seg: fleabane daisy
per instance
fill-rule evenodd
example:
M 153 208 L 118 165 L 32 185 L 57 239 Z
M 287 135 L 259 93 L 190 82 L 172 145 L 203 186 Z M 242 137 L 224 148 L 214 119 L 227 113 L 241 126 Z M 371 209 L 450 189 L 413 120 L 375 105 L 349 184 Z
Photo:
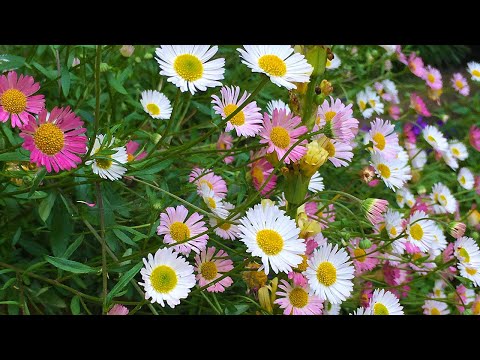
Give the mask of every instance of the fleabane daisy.
M 410 168 L 407 164 L 396 159 L 387 159 L 379 153 L 375 152 L 371 156 L 371 160 L 370 164 L 374 167 L 375 172 L 384 182 L 386 186 L 395 192 L 397 188 L 402 188 L 407 181 L 411 179 Z
M 6 122 L 10 117 L 12 128 L 21 127 L 29 123 L 31 115 L 39 114 L 45 106 L 45 100 L 44 95 L 32 95 L 40 89 L 40 84 L 35 82 L 34 77 L 21 75 L 18 77 L 16 71 L 11 71 L 4 75 L 0 76 L 0 122 Z
M 193 272 L 193 266 L 188 263 L 185 258 L 180 255 L 170 248 L 158 249 L 154 256 L 148 254 L 148 260 L 143 257 L 145 267 L 141 269 L 141 273 L 143 282 L 138 283 L 145 288 L 145 299 L 151 298 L 152 303 L 158 302 L 164 308 L 165 302 L 172 308 L 179 304 L 181 299 L 187 298 L 191 288 L 195 285 L 195 276 Z
M 353 118 L 352 104 L 344 105 L 340 99 L 333 99 L 330 95 L 330 104 L 326 98 L 323 103 L 318 108 L 315 123 L 314 132 L 320 129 L 324 129 L 324 134 L 331 139 L 335 139 L 347 143 L 353 140 L 358 131 L 358 125 L 359 123 L 357 119 Z
M 300 286 L 290 285 L 287 281 L 282 279 L 278 287 L 281 290 L 276 292 L 275 294 L 280 297 L 273 302 L 279 305 L 281 309 L 284 309 L 284 315 L 322 315 L 323 301 L 318 296 L 310 294 L 308 286 L 304 287 Z
M 371 315 L 371 314 L 368 308 L 360 307 L 355 310 L 353 311 L 355 312 L 348 314 L 351 315 Z
M 423 169 L 424 166 L 427 162 L 427 154 L 425 150 L 418 149 L 416 145 L 417 144 L 412 143 L 408 141 L 405 141 L 405 147 L 407 151 L 409 158 L 411 162 L 412 168 L 417 169 Z
M 331 315 L 335 316 L 340 314 L 341 307 L 340 304 L 333 304 L 328 301 L 324 301 L 324 308 L 322 314 L 323 315 Z
M 254 72 L 258 72 L 266 74 L 274 84 L 280 87 L 283 86 L 289 90 L 297 88 L 294 82 L 305 83 L 310 81 L 310 76 L 314 68 L 307 62 L 304 55 L 294 52 L 293 48 L 289 45 L 244 45 L 244 49 L 236 49 L 240 52 L 241 58 L 241 62 L 249 67 Z
M 259 192 L 261 188 L 261 193 L 264 197 L 266 195 L 275 188 L 277 181 L 277 177 L 275 174 L 271 175 L 274 169 L 274 167 L 264 158 L 262 158 L 250 164 L 250 172 L 252 177 L 252 181 L 255 188 Z M 269 179 L 267 183 L 267 179 Z
M 168 77 L 167 81 L 172 83 L 178 87 L 183 92 L 190 91 L 192 95 L 197 91 L 205 91 L 209 87 L 221 86 L 222 84 L 219 80 L 224 79 L 225 66 L 225 58 L 220 58 L 211 60 L 218 50 L 218 46 L 202 45 L 162 45 L 156 49 L 157 61 L 161 69 L 160 74 Z
M 448 149 L 448 143 L 444 136 L 436 127 L 429 125 L 423 129 L 423 136 L 426 141 L 437 151 L 442 152 L 446 152 Z
M 207 206 L 212 213 L 221 218 L 224 219 L 228 216 L 228 211 L 225 207 L 225 205 L 220 197 L 216 195 L 215 191 L 208 186 L 208 184 L 202 184 L 200 190 L 200 195 Z
M 361 92 L 357 93 L 356 98 L 357 104 L 364 118 L 366 119 L 370 118 L 373 114 L 374 110 L 370 107 L 369 107 L 367 95 L 365 91 L 359 91 Z
M 385 214 L 384 218 L 385 222 L 384 221 L 386 231 L 390 239 L 396 239 L 391 243 L 394 253 L 399 254 L 403 254 L 405 249 L 405 238 L 398 238 L 401 233 L 402 233 L 403 229 L 402 220 L 402 216 L 400 212 L 390 209 L 388 209 Z
M 237 213 L 234 217 L 227 222 L 224 222 L 213 230 L 220 238 L 234 240 L 238 237 L 238 230 L 237 221 L 235 221 L 239 216 Z M 221 221 L 214 217 L 210 217 L 210 225 L 213 227 L 217 226 Z M 223 202 L 224 206 L 226 210 L 230 211 L 234 209 L 234 205 L 227 202 Z
M 354 155 L 352 151 L 353 149 L 350 144 L 331 139 L 326 144 L 326 149 L 328 152 L 328 160 L 336 167 L 340 167 L 342 166 L 347 167 L 351 161 Z
M 435 256 L 438 256 L 447 246 L 447 241 L 443 231 L 437 224 L 435 224 L 433 230 L 433 239 L 431 244 L 430 253 L 431 254 Z
M 293 113 L 287 114 L 284 109 L 279 110 L 275 109 L 271 119 L 265 112 L 264 117 L 263 129 L 260 133 L 261 138 L 260 143 L 268 145 L 266 152 L 271 153 L 275 152 L 279 160 L 283 157 L 293 144 L 297 142 L 299 137 L 307 132 L 308 130 L 306 126 L 297 126 L 301 124 L 301 118 L 297 116 L 293 117 Z M 306 145 L 307 141 L 303 140 L 291 150 L 284 160 L 286 164 L 297 161 L 303 157 L 307 151 Z
M 384 105 L 381 101 L 380 97 L 378 95 L 372 88 L 368 87 L 365 90 L 366 95 L 368 103 L 373 110 L 376 114 L 383 114 L 384 110 Z
M 464 96 L 468 96 L 470 92 L 470 88 L 466 79 L 461 73 L 454 73 L 451 79 L 451 83 L 453 88 L 460 94 Z
M 399 207 L 402 208 L 406 205 L 410 208 L 412 208 L 415 204 L 415 198 L 411 191 L 406 187 L 404 187 L 397 190 L 396 195 L 396 201 Z
M 195 256 L 195 264 L 196 262 L 195 270 L 197 273 L 196 278 L 200 287 L 204 287 L 222 276 L 225 272 L 229 272 L 234 268 L 232 260 L 228 256 L 228 254 L 223 250 L 219 250 L 215 255 L 216 247 L 208 247 L 208 248 Z M 207 292 L 224 292 L 226 288 L 233 284 L 231 277 L 227 276 L 206 288 Z
M 324 190 L 323 178 L 318 171 L 314 173 L 314 174 L 309 181 L 308 190 L 314 193 L 319 192 Z
M 327 59 L 325 66 L 326 69 L 329 70 L 333 70 L 338 68 L 341 64 L 341 60 L 339 56 L 333 53 L 334 57 L 332 60 Z
M 286 114 L 289 114 L 291 111 L 289 107 L 286 103 L 279 99 L 277 100 L 272 100 L 267 103 L 267 113 L 271 116 L 273 115 L 273 111 L 276 109 L 279 110 L 284 109 L 286 112 Z
M 38 166 L 45 166 L 47 172 L 65 170 L 69 170 L 77 167 L 77 165 L 83 161 L 77 154 L 84 154 L 86 150 L 87 137 L 83 134 L 87 131 L 83 126 L 83 121 L 70 110 L 70 106 L 64 109 L 55 107 L 51 112 L 49 116 L 46 109 L 42 110 L 38 116 L 38 120 L 31 116 L 19 135 L 24 139 L 22 146 L 25 149 L 30 151 L 30 162 L 34 163 Z
M 298 237 L 300 231 L 297 227 L 295 221 L 284 214 L 286 213 L 270 202 L 266 202 L 256 205 L 248 210 L 245 216 L 239 219 L 241 225 L 238 226 L 239 230 L 239 238 L 247 247 L 247 252 L 255 256 L 261 257 L 265 273 L 269 274 L 270 266 L 275 273 L 282 272 L 288 273 L 295 267 L 299 265 L 303 260 L 302 256 L 306 250 L 306 246 L 303 239 Z
M 423 312 L 424 315 L 446 315 L 450 314 L 450 312 L 448 308 L 448 305 L 444 302 L 437 301 L 433 300 L 426 300 L 424 305 L 422 307 L 424 311 Z
M 373 315 L 404 315 L 403 308 L 400 304 L 398 298 L 392 293 L 383 289 L 376 289 L 373 294 L 368 308 L 372 316 Z
M 189 175 L 189 182 L 191 183 L 193 182 L 197 187 L 197 193 L 201 196 L 201 191 L 202 185 L 206 184 L 210 189 L 214 191 L 216 195 L 222 199 L 226 197 L 227 191 L 227 186 L 225 181 L 221 176 L 217 175 L 210 169 L 204 169 L 195 167 Z
M 360 242 L 360 238 L 355 238 L 350 240 L 348 250 L 352 258 L 355 269 L 355 273 L 357 276 L 365 272 L 373 269 L 379 263 L 379 259 L 377 257 L 381 254 L 376 250 L 377 246 L 374 244 L 369 248 L 365 250 L 359 247 Z
M 377 118 L 370 123 L 371 127 L 370 131 L 366 134 L 365 139 L 365 145 L 372 141 L 373 145 L 373 150 L 379 152 L 385 157 L 390 159 L 395 157 L 398 149 L 398 136 L 395 130 L 394 125 L 391 124 L 389 120 L 384 121 L 383 119 Z
M 92 165 L 92 172 L 104 179 L 108 179 L 112 181 L 121 179 L 127 170 L 125 167 L 120 165 L 128 163 L 128 156 L 125 146 L 120 147 L 110 148 L 113 144 L 116 138 L 112 137 L 110 141 L 102 146 L 104 141 L 105 135 L 99 133 L 96 137 L 92 150 L 92 154 L 97 154 L 100 150 L 107 149 L 117 151 L 113 154 L 107 155 L 102 155 L 102 158 L 96 158 L 86 161 L 85 165 Z
M 457 266 L 460 272 L 460 275 L 465 278 L 471 280 L 476 287 L 480 287 L 480 262 L 470 263 L 463 263 L 459 262 Z
M 465 264 L 476 263 L 480 263 L 480 252 L 479 248 L 474 239 L 469 237 L 464 236 L 456 240 L 454 244 L 454 255 L 461 263 Z
M 249 103 L 232 118 L 226 123 L 225 131 L 230 131 L 235 129 L 237 136 L 252 137 L 259 133 L 262 127 L 263 117 L 260 111 L 261 110 L 257 105 L 255 100 Z M 221 99 L 216 95 L 212 95 L 215 113 L 221 115 L 222 119 L 226 119 L 231 114 L 240 106 L 241 106 L 250 95 L 250 94 L 245 91 L 239 100 L 240 91 L 240 87 L 236 86 L 229 87 L 225 86 L 220 89 Z
M 160 215 L 160 223 L 157 229 L 157 235 L 164 235 L 163 243 L 168 244 L 177 244 L 172 248 L 178 252 L 188 256 L 192 250 L 197 253 L 205 249 L 209 236 L 206 234 L 200 236 L 196 236 L 208 230 L 204 225 L 203 216 L 195 212 L 187 220 L 188 212 L 185 206 L 180 205 L 175 208 L 173 207 L 167 207 Z M 193 237 L 196 237 L 190 241 L 189 239 Z
M 471 76 L 471 80 L 478 81 L 480 81 L 480 64 L 476 62 L 472 61 L 467 64 L 468 73 L 469 72 Z
M 451 155 L 452 156 L 457 159 L 461 161 L 466 160 L 468 157 L 468 151 L 466 145 L 459 141 L 451 141 L 449 144 L 449 149 L 448 149 Z
M 450 191 L 448 187 L 441 183 L 435 183 L 432 188 L 432 194 L 430 194 L 430 198 L 433 206 L 433 210 L 435 214 L 439 214 L 448 213 L 452 214 L 456 211 L 457 201 L 453 196 Z
M 144 111 L 150 115 L 154 119 L 169 119 L 171 115 L 172 111 L 172 107 L 169 99 L 163 94 L 156 90 L 146 90 L 141 93 L 141 97 L 140 101 L 143 107 Z
M 436 69 L 429 65 L 425 68 L 425 73 L 423 74 L 423 78 L 426 82 L 426 83 L 431 89 L 436 90 L 440 90 L 443 86 L 441 73 Z
M 427 252 L 432 245 L 432 243 L 434 240 L 435 229 L 435 225 L 434 221 L 428 219 L 428 215 L 422 211 L 415 211 L 408 221 L 406 228 L 407 240 L 412 244 L 418 247 L 420 251 Z
M 304 274 L 307 277 L 312 293 L 319 296 L 322 300 L 327 300 L 333 304 L 339 304 L 345 300 L 350 296 L 353 289 L 353 283 L 351 279 L 354 277 L 354 268 L 346 251 L 342 248 L 338 249 L 336 244 L 332 249 L 332 243 L 326 243 L 315 250 L 308 261 L 308 267 Z
M 464 189 L 468 190 L 472 190 L 475 182 L 473 174 L 469 169 L 464 167 L 465 168 L 461 168 L 458 174 L 457 179 L 459 183 Z

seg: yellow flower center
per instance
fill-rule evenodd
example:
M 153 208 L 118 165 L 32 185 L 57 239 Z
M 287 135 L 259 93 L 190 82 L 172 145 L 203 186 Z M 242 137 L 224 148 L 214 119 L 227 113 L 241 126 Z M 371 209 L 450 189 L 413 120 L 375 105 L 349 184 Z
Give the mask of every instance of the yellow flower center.
M 211 197 L 207 197 L 206 200 L 207 205 L 212 209 L 216 209 L 217 206 L 215 200 Z
M 239 111 L 234 117 L 229 120 L 232 125 L 236 126 L 240 126 L 245 124 L 245 115 L 243 111 Z M 224 107 L 224 112 L 226 117 L 227 117 L 235 111 L 238 107 L 237 105 L 233 104 L 229 104 Z
M 431 135 L 430 135 L 427 137 L 428 141 L 435 143 L 436 143 L 436 142 L 435 138 Z
M 460 183 L 463 185 L 465 185 L 466 181 L 465 177 L 463 175 L 460 179 Z
M 480 313 L 480 301 L 477 301 L 473 307 L 472 310 L 474 315 L 479 315 Z
M 228 231 L 231 227 L 232 224 L 228 223 L 225 223 L 221 225 L 220 224 L 219 228 L 225 231 Z
M 331 66 L 331 61 L 327 59 L 326 64 L 326 68 L 330 68 Z
M 276 55 L 264 55 L 258 59 L 258 63 L 259 67 L 266 72 L 270 76 L 280 77 L 285 75 L 287 71 L 286 65 L 284 61 Z
M 334 118 L 337 113 L 333 111 L 327 111 L 325 114 L 325 119 L 326 121 L 330 121 Z
M 284 128 L 280 126 L 275 126 L 277 127 L 273 127 L 270 136 L 270 138 L 274 145 L 282 149 L 286 149 L 290 144 L 290 137 L 288 131 Z
M 403 202 L 404 197 L 401 195 L 397 194 L 396 198 L 398 203 L 399 201 L 400 203 Z
M 439 202 L 442 206 L 446 206 L 447 204 L 447 197 L 446 199 L 445 195 L 441 194 L 440 196 L 439 194 Z
M 374 99 L 369 99 L 371 100 L 368 100 L 372 108 L 373 106 L 373 109 L 376 105 L 376 103 Z
M 57 126 L 51 123 L 44 123 L 38 128 L 33 136 L 36 147 L 42 152 L 47 155 L 52 155 L 56 154 L 63 149 L 64 145 L 64 134 L 62 130 Z
M 386 141 L 385 137 L 382 133 L 378 132 L 373 136 L 373 140 L 375 141 L 376 145 L 377 148 L 382 151 L 385 147 L 386 145 Z
M 377 169 L 380 173 L 382 177 L 387 179 L 391 176 L 391 172 L 389 167 L 387 165 L 383 164 L 378 164 L 377 167 Z
M 281 236 L 277 231 L 268 229 L 263 229 L 258 232 L 256 238 L 257 243 L 261 250 L 266 254 L 271 256 L 279 254 L 283 248 L 284 242 L 283 238 Z
M 177 222 L 172 223 L 170 226 L 170 234 L 173 239 L 178 242 L 190 238 L 190 231 L 189 227 L 185 224 L 177 221 Z
M 456 86 L 460 89 L 462 89 L 464 86 L 463 82 L 460 80 L 456 80 L 455 82 Z
M 303 289 L 299 287 L 297 287 L 290 291 L 289 296 L 290 303 L 291 303 L 293 307 L 297 308 L 301 308 L 305 307 L 308 303 L 308 293 Z
M 354 248 L 354 256 L 355 256 L 357 261 L 362 262 L 364 262 L 366 259 L 366 254 L 365 250 L 360 248 L 356 248 L 355 250 Z
M 2 95 L 0 99 L 1 104 L 7 112 L 11 113 L 16 114 L 22 113 L 26 108 L 27 104 L 27 99 L 26 95 L 22 92 L 16 89 L 7 89 Z
M 264 180 L 264 177 L 263 172 L 261 168 L 257 166 L 256 166 L 252 168 L 252 177 L 256 179 L 256 180 L 259 184 L 263 184 Z
M 305 255 L 301 255 L 303 260 L 302 261 L 295 269 L 295 271 L 299 272 L 303 272 L 306 271 L 308 266 L 307 261 L 307 256 Z
M 435 81 L 435 76 L 433 74 L 429 73 L 427 77 L 427 78 L 430 83 L 434 83 Z
M 376 303 L 374 306 L 374 309 L 373 314 L 376 315 L 389 315 L 389 312 L 385 305 L 384 305 L 380 303 Z
M 217 272 L 217 267 L 215 263 L 211 261 L 209 261 L 202 264 L 201 265 L 200 270 L 203 277 L 207 280 L 212 280 L 216 277 L 218 270 Z
M 472 71 L 472 75 L 478 77 L 480 76 L 480 71 L 475 69 L 475 70 Z
M 331 157 L 334 157 L 336 153 L 336 150 L 334 145 L 329 141 L 325 144 L 325 149 L 328 153 L 330 158 Z
M 460 150 L 459 152 L 458 148 L 453 147 L 451 150 L 451 151 L 453 154 L 454 155 L 458 157 L 459 155 L 460 157 Z
M 417 223 L 414 224 L 414 225 L 410 227 L 410 234 L 413 239 L 418 241 L 421 240 L 424 234 L 424 232 L 421 226 Z
M 363 111 L 366 109 L 366 103 L 362 100 L 359 101 L 359 106 L 362 112 Z
M 128 153 L 127 156 L 127 162 L 131 162 L 135 160 L 135 156 L 132 154 Z
M 148 103 L 146 107 L 149 113 L 154 116 L 160 115 L 160 109 L 158 105 L 154 103 Z
M 317 278 L 320 283 L 326 286 L 330 286 L 334 284 L 336 282 L 337 278 L 337 273 L 336 269 L 333 264 L 327 261 L 323 261 L 325 262 L 320 263 L 317 269 Z
M 469 261 L 470 263 L 470 257 L 467 251 L 463 248 L 458 248 L 458 250 L 457 250 L 459 255 L 464 259 L 463 261 L 468 263 Z
M 416 252 L 418 253 L 414 253 L 412 257 L 412 260 L 416 261 L 417 260 L 421 258 L 422 258 L 423 254 L 420 252 Z
M 431 315 L 441 315 L 440 311 L 436 308 L 435 307 L 431 309 Z
M 176 57 L 173 66 L 178 75 L 184 79 L 184 80 L 193 82 L 201 78 L 203 74 L 204 68 L 202 63 L 199 58 L 193 55 L 189 54 L 184 54 Z
M 213 190 L 213 186 L 208 180 L 202 179 L 200 180 L 199 181 L 199 187 L 202 187 L 203 184 L 205 184 L 211 189 L 209 190 Z
M 470 275 L 472 276 L 476 274 L 477 272 L 478 271 L 474 268 L 468 267 L 466 267 L 466 272 Z
M 153 270 L 150 276 L 150 280 L 153 288 L 160 293 L 168 293 L 174 289 L 178 281 L 177 276 L 174 270 L 170 266 L 164 265 L 160 265 Z
M 96 159 L 96 165 L 100 168 L 106 170 L 110 168 L 112 164 L 112 160 L 104 159 Z M 105 157 L 107 157 L 111 158 L 111 155 L 105 155 Z
M 395 226 L 394 226 L 390 229 L 390 233 L 394 238 L 397 234 L 397 231 Z

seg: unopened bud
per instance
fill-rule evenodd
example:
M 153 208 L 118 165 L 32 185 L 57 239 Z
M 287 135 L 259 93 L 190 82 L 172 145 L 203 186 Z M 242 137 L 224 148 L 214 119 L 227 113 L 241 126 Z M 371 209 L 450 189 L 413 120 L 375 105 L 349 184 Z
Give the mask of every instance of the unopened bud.
M 365 238 L 360 241 L 359 246 L 360 248 L 365 250 L 370 248 L 372 245 L 372 244 L 371 240 Z
M 153 58 L 153 55 L 151 53 L 147 53 L 143 56 L 145 57 L 143 58 L 148 60 Z
M 307 152 L 301 159 L 299 163 L 301 170 L 305 176 L 310 177 L 323 165 L 328 158 L 329 154 L 324 148 L 322 148 L 317 140 L 315 140 L 307 144 Z
M 100 66 L 100 72 L 107 72 L 110 68 L 110 66 L 106 63 L 101 63 Z
M 79 65 L 80 65 L 80 59 L 76 57 L 74 59 L 73 57 L 72 65 L 71 67 L 73 68 Z
M 121 55 L 128 58 L 129 57 L 133 54 L 135 47 L 131 45 L 124 45 L 120 48 L 119 52 L 120 50 Z
M 427 191 L 426 187 L 423 185 L 419 185 L 417 189 L 417 193 L 420 195 L 425 194 Z
M 473 315 L 473 311 L 471 309 L 467 309 L 461 314 L 464 315 Z
M 321 82 L 320 86 L 321 92 L 324 96 L 326 96 L 330 95 L 333 91 L 333 87 L 329 81 L 325 79 L 324 78 Z
M 141 62 L 141 58 L 137 56 L 137 58 L 136 56 L 134 60 L 136 61 L 134 62 L 140 63 Z
M 466 228 L 466 226 L 464 223 L 455 221 L 453 221 L 449 223 L 448 228 L 450 235 L 456 239 L 457 239 L 463 236 L 465 232 Z

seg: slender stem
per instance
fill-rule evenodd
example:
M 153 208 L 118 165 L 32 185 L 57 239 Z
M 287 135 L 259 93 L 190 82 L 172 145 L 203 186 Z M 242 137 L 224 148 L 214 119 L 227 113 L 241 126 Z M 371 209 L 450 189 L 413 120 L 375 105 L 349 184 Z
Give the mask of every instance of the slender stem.
M 108 286 L 107 277 L 107 269 L 106 252 L 105 229 L 104 209 L 103 202 L 103 198 L 99 182 L 95 183 L 96 191 L 97 203 L 99 207 L 100 219 L 100 228 L 101 226 L 100 233 L 101 242 L 102 258 L 102 268 L 103 286 L 103 290 L 102 294 L 103 302 L 102 313 L 105 314 L 107 307 L 106 301 L 107 295 L 107 284 Z

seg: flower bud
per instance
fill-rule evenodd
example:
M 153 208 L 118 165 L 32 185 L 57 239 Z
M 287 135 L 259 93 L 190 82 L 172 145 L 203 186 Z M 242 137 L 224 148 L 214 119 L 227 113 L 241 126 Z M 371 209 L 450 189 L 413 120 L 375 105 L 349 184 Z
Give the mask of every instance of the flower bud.
M 466 228 L 466 226 L 464 223 L 455 221 L 453 221 L 449 223 L 448 228 L 450 235 L 456 239 L 457 239 L 463 236 L 465 232 Z
M 425 186 L 423 185 L 419 185 L 417 189 L 417 192 L 419 195 L 426 194 L 427 190 Z
M 300 163 L 300 168 L 302 172 L 305 176 L 310 177 L 323 165 L 328 158 L 329 152 L 322 148 L 320 144 L 317 140 L 314 140 L 307 145 L 307 152 L 300 160 L 299 165 Z
M 388 206 L 388 201 L 381 199 L 372 198 L 368 198 L 363 200 L 361 206 L 362 211 L 365 217 L 374 225 L 383 221 L 383 213 L 387 210 Z
M 321 93 L 325 96 L 326 96 L 330 95 L 333 91 L 333 87 L 331 83 L 328 80 L 324 79 L 323 79 L 320 84 Z
M 110 70 L 111 67 L 106 63 L 101 63 L 100 66 L 100 72 L 108 72 L 106 71 Z
M 145 53 L 144 58 L 144 59 L 149 60 L 153 58 L 153 55 L 150 53 Z
M 371 240 L 364 238 L 359 243 L 359 247 L 364 250 L 369 249 L 372 245 L 372 244 Z
M 79 65 L 80 65 L 80 59 L 76 57 L 74 58 L 73 59 L 71 67 L 73 68 Z
M 131 45 L 124 45 L 120 48 L 119 52 L 120 50 L 121 55 L 128 58 L 129 57 L 133 54 L 135 47 Z

